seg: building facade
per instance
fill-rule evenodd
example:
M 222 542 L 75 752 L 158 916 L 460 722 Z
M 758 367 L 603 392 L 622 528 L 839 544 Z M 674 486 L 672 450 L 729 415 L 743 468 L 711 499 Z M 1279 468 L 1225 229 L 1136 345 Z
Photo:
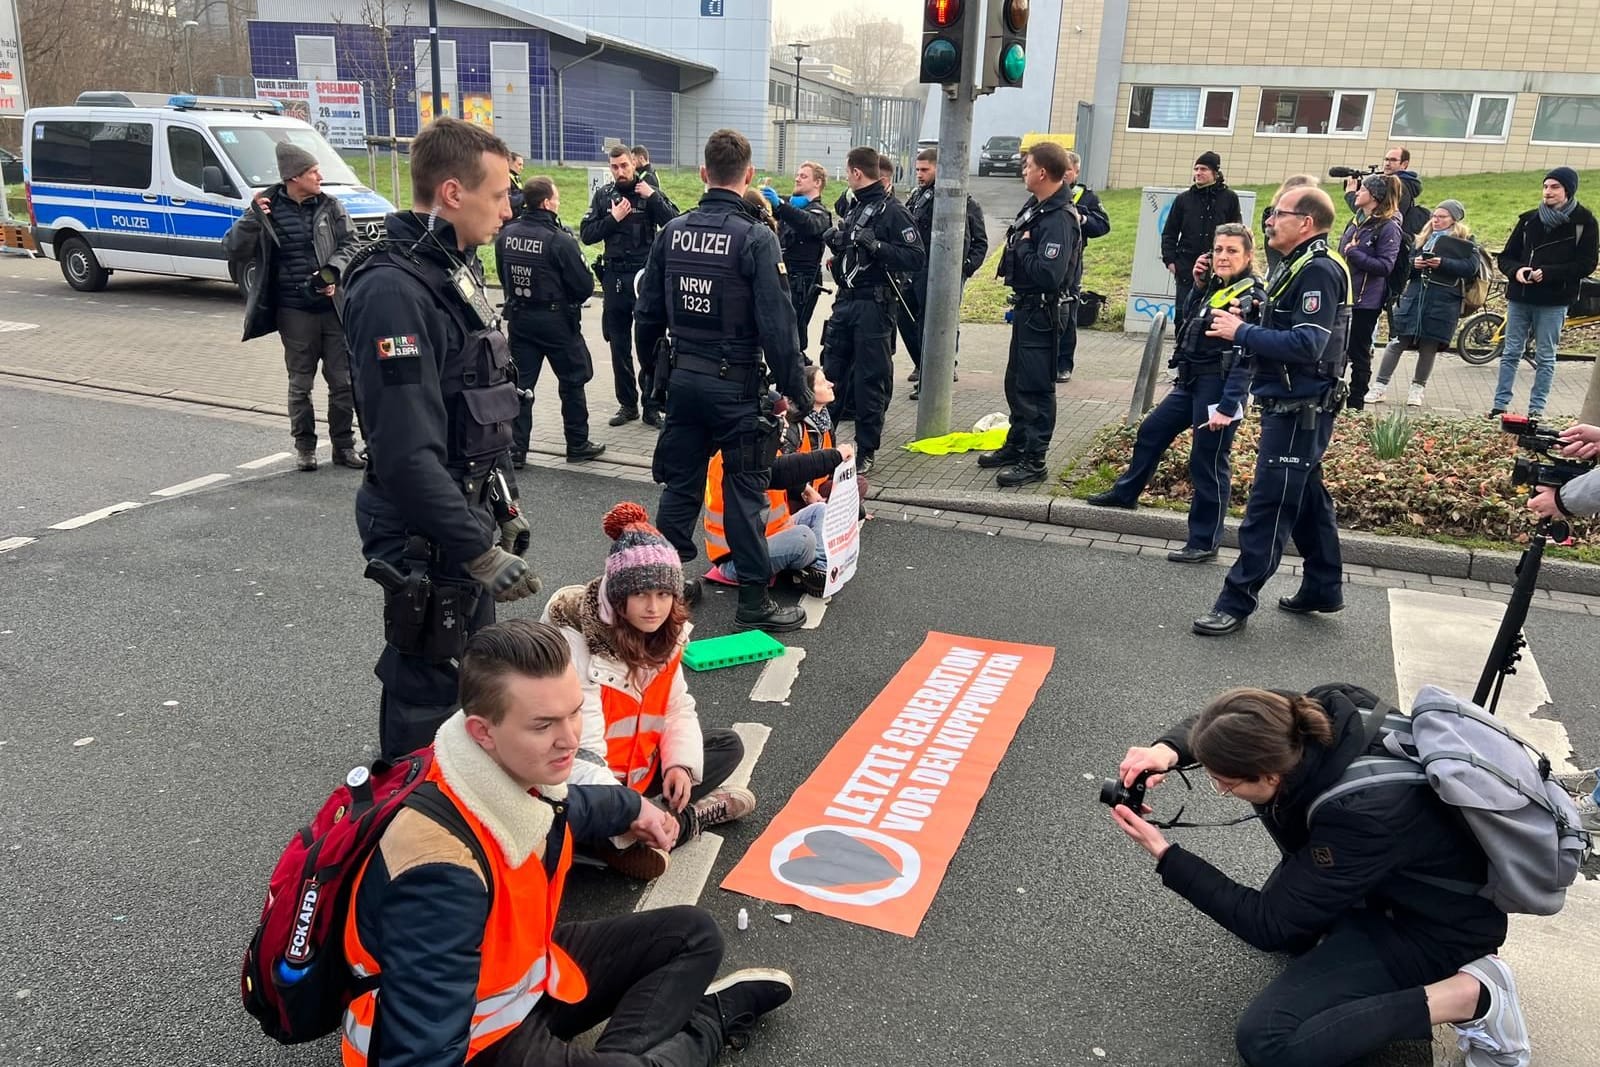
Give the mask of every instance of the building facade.
M 1425 0 L 1410 4 L 1313 0 L 1270 8 L 1237 0 L 1215 0 L 1196 12 L 1151 0 L 1084 0 L 1063 16 L 1050 128 L 1076 131 L 1088 182 L 1104 188 L 1186 183 L 1195 156 L 1208 149 L 1220 153 L 1228 179 L 1236 183 L 1273 183 L 1292 173 L 1377 164 L 1390 143 L 1407 146 L 1415 169 L 1430 175 L 1537 170 L 1564 163 L 1582 170 L 1600 166 L 1600 77 L 1595 65 L 1600 0 L 1491 5 L 1470 0 Z

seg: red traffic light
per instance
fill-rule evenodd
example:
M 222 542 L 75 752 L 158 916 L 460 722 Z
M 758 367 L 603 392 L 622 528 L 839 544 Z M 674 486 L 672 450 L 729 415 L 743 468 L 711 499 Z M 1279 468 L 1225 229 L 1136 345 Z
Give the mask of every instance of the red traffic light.
M 1026 32 L 1029 20 L 1029 0 L 1000 0 L 1003 4 L 1003 19 L 1006 29 L 1013 33 L 1021 34 Z
M 963 0 L 925 0 L 925 25 L 939 29 L 945 29 L 959 22 L 962 16 Z

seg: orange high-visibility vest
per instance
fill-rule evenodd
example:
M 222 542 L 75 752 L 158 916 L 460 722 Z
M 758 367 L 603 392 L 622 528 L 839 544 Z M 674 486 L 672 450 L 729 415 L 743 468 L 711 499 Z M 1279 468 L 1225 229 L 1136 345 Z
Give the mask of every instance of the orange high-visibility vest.
M 732 555 L 726 536 L 722 487 L 723 460 L 719 450 L 710 460 L 707 478 L 704 525 L 707 556 L 715 564 Z M 770 538 L 791 524 L 787 494 L 780 490 L 768 490 L 766 512 L 766 537 Z
M 620 782 L 643 794 L 659 761 L 662 734 L 665 727 L 668 704 L 673 680 L 681 665 L 682 647 L 681 643 L 667 664 L 637 699 L 627 692 L 602 683 L 600 687 L 602 712 L 604 717 L 607 764 Z
M 796 452 L 801 453 L 831 449 L 834 447 L 831 431 L 825 429 L 818 432 L 819 441 L 814 448 L 812 442 L 813 428 L 803 421 L 800 425 L 799 443 Z M 810 484 L 820 493 L 823 487 L 831 479 L 831 474 L 817 477 Z
M 550 939 L 572 855 L 572 837 L 566 831 L 554 878 L 548 876 L 537 850 L 519 868 L 511 869 L 493 836 L 444 781 L 438 762 L 434 762 L 427 775 L 459 811 L 481 845 L 492 869 L 484 872 L 492 896 L 482 941 L 480 971 L 466 1057 L 468 1061 L 521 1024 L 546 992 L 565 1003 L 579 1003 L 588 993 L 586 980 L 577 964 Z M 341 1048 L 343 1067 L 366 1067 L 381 986 L 357 996 L 345 1010 Z M 380 965 L 362 944 L 356 927 L 359 880 L 346 917 L 343 944 L 347 960 L 358 978 L 381 974 Z

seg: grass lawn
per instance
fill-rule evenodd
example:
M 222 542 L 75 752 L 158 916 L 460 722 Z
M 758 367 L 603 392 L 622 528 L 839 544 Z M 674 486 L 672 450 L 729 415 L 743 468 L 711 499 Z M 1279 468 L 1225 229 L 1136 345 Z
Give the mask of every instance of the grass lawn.
M 1538 205 L 1543 171 L 1433 178 L 1423 174 L 1423 202 L 1430 206 L 1452 197 L 1467 206 L 1466 221 L 1490 250 L 1497 252 L 1509 235 L 1518 215 Z M 1111 233 L 1087 244 L 1083 287 L 1108 296 L 1096 329 L 1121 330 L 1135 245 L 1140 189 L 1103 190 L 1098 195 L 1112 223 Z M 961 316 L 967 322 L 1003 322 L 1006 290 L 993 276 L 999 253 L 968 283 Z M 1340 231 L 1349 218 L 1340 183 L 1328 178 L 1323 187 L 1333 196 L 1340 215 L 1334 231 Z M 1247 220 L 1260 242 L 1259 215 L 1276 189 L 1275 185 L 1237 187 L 1254 189 L 1257 197 L 1257 218 Z M 1258 258 L 1264 271 L 1264 258 Z

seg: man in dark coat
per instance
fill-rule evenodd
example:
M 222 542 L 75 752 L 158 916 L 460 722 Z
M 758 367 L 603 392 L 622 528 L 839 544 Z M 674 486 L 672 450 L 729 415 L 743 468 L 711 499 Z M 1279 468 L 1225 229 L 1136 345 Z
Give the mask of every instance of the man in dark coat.
M 1192 169 L 1193 185 L 1175 198 L 1162 231 L 1161 252 L 1164 264 L 1173 275 L 1176 292 L 1174 303 L 1174 325 L 1180 324 L 1192 284 L 1192 269 L 1195 261 L 1210 250 L 1213 235 L 1217 226 L 1227 222 L 1242 222 L 1239 197 L 1225 185 L 1219 154 L 1208 150 L 1197 158 Z

